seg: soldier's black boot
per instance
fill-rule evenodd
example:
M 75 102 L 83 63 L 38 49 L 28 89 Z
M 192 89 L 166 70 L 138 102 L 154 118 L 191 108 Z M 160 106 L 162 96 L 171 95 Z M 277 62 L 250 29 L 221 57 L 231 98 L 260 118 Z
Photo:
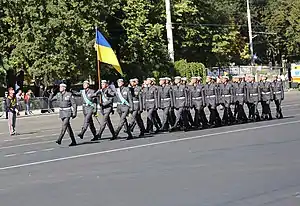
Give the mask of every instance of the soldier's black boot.
M 83 138 L 85 132 L 85 129 L 83 128 L 82 127 L 81 132 L 77 135 L 80 139 L 84 139 Z
M 77 144 L 77 143 L 72 141 L 70 145 L 69 143 L 70 148 L 72 146 L 76 146 Z
M 56 143 L 59 145 L 61 145 L 61 140 L 57 140 Z

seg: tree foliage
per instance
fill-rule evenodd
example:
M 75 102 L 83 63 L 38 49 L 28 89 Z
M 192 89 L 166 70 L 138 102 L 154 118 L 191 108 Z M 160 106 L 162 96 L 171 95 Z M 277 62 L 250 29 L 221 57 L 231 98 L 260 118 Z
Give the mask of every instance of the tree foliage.
M 207 67 L 222 66 L 232 63 L 241 64 L 247 64 L 250 60 L 248 42 L 248 32 L 245 0 L 172 0 L 172 15 L 175 55 L 175 60 L 185 59 L 187 62 L 180 61 L 173 65 L 168 56 L 165 22 L 165 1 L 161 0 L 67 0 L 0 0 L 0 74 L 3 78 L 7 70 L 12 69 L 16 72 L 24 69 L 27 79 L 43 79 L 45 83 L 49 83 L 56 79 L 68 78 L 73 82 L 80 81 L 89 77 L 96 78 L 96 56 L 94 48 L 95 26 L 102 32 L 111 44 L 119 59 L 126 78 L 136 76 L 140 77 L 155 76 L 175 75 L 179 65 L 186 65 L 187 73 L 180 68 L 180 73 L 190 75 L 190 62 L 201 63 Z M 299 19 L 300 13 L 300 0 L 251 0 L 252 23 L 254 34 L 254 51 L 259 58 L 259 63 L 280 62 L 284 55 L 288 57 L 299 57 L 300 33 Z M 117 78 L 120 76 L 108 65 L 101 64 L 101 77 L 111 79 Z

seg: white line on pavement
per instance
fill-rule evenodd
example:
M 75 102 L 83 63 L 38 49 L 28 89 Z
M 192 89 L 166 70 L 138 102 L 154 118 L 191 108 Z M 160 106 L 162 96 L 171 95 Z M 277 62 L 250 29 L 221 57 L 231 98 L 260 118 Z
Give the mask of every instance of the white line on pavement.
M 38 152 L 34 150 L 32 151 L 25 152 L 22 154 L 32 154 Z
M 47 148 L 49 149 L 45 149 L 41 150 L 42 152 L 51 151 L 55 149 L 56 148 Z
M 3 156 L 5 157 L 12 157 L 18 155 L 16 154 L 9 154 L 7 155 Z
M 222 135 L 226 134 L 235 133 L 254 130 L 273 127 L 300 123 L 300 119 L 296 121 L 285 122 L 268 125 L 259 126 L 247 128 L 228 131 L 213 133 L 197 136 L 183 138 L 179 139 L 163 141 L 152 143 L 134 146 L 115 149 L 97 152 L 71 156 L 53 159 L 22 164 L 9 166 L 0 168 L 0 172 L 1 171 L 12 169 L 21 168 L 31 166 L 39 165 L 56 162 L 60 162 L 60 161 L 76 159 L 85 157 L 94 156 L 98 155 L 111 153 L 125 151 L 142 148 L 172 143 L 181 142 L 185 141 L 198 139 L 206 137 Z

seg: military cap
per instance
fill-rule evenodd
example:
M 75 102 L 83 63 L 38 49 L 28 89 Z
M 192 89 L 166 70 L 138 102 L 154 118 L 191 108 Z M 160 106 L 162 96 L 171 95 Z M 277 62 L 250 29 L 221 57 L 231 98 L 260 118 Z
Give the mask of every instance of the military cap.
M 147 80 L 152 81 L 154 80 L 151 78 L 147 78 Z
M 58 86 L 63 87 L 67 88 L 66 87 L 68 86 L 64 83 L 62 83 Z
M 224 76 L 221 78 L 228 79 L 230 78 L 228 76 Z
M 165 77 L 166 80 L 171 81 L 171 78 L 167 77 Z
M 195 77 L 199 80 L 201 80 L 203 78 L 200 76 Z
M 124 82 L 124 80 L 122 79 L 118 79 L 117 82 Z
M 89 84 L 89 81 L 86 80 L 82 83 L 85 84 Z
M 151 78 L 152 82 L 153 81 L 157 80 L 155 78 Z
M 102 80 L 101 83 L 108 83 L 107 80 Z
M 183 81 L 187 81 L 187 78 L 186 77 L 182 77 L 181 80 Z
M 176 76 L 176 77 L 173 78 L 175 79 L 181 79 L 181 77 L 180 76 Z
M 166 78 L 159 78 L 160 81 L 166 80 Z
M 198 79 L 198 77 L 191 77 L 191 79 Z
M 129 82 L 135 82 L 135 79 L 130 79 Z

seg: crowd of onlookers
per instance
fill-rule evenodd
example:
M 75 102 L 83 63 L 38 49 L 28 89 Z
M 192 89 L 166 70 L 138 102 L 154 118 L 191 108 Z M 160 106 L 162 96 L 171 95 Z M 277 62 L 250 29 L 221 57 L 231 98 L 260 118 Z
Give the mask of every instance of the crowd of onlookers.
M 35 99 L 34 93 L 29 89 L 26 93 L 24 92 L 20 89 L 18 89 L 15 95 L 16 96 L 17 104 L 17 114 L 19 117 L 20 113 L 19 111 L 25 111 L 25 115 L 32 115 L 33 113 L 31 110 L 31 101 L 34 97 Z M 0 116 L 2 116 L 5 114 L 6 119 L 8 118 L 6 110 L 6 101 L 8 94 L 9 93 L 5 92 L 5 96 L 3 98 L 3 102 L 2 104 L 3 108 L 2 113 Z M 23 108 L 23 105 L 25 105 L 25 108 Z M 21 103 L 24 102 L 24 104 Z

